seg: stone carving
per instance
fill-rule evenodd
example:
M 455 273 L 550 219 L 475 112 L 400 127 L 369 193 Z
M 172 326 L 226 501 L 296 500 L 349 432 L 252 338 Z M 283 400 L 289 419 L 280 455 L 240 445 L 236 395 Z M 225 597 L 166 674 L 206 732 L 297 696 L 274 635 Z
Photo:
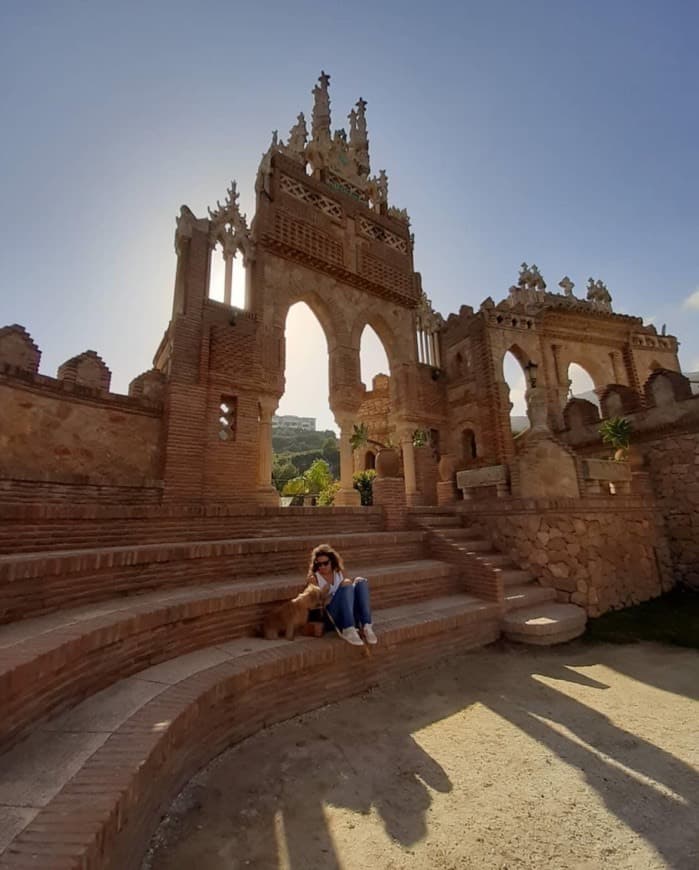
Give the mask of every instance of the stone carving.
M 388 178 L 385 170 L 380 170 L 379 175 L 369 179 L 367 186 L 367 194 L 370 204 L 375 210 L 380 211 L 388 205 Z
M 600 280 L 595 281 L 590 276 L 587 286 L 587 294 L 586 298 L 596 306 L 604 310 L 611 311 L 611 307 L 612 297 L 606 285 Z
M 348 117 L 350 124 L 350 134 L 349 138 L 350 150 L 356 164 L 358 176 L 365 182 L 368 178 L 370 170 L 369 153 L 369 146 L 365 113 L 367 102 L 361 97 L 356 104 L 356 110 L 352 109 Z
M 569 297 L 573 297 L 573 290 L 575 286 L 574 282 L 566 275 L 559 283 L 559 287 L 564 291 L 565 296 Z
M 298 114 L 296 124 L 290 129 L 288 142 L 286 146 L 286 152 L 290 157 L 295 158 L 302 162 L 305 160 L 305 152 L 307 144 L 308 134 L 305 118 L 303 113 Z
M 547 286 L 537 266 L 533 263 L 530 267 L 525 261 L 520 266 L 520 271 L 516 288 L 524 290 L 545 290 Z
M 388 209 L 388 215 L 396 219 L 404 222 L 408 224 L 410 223 L 409 215 L 407 209 L 401 209 L 391 205 Z
M 327 143 L 330 139 L 330 122 L 331 122 L 329 93 L 328 91 L 330 76 L 322 70 L 317 83 L 313 89 L 314 103 L 312 115 L 312 137 L 314 141 L 321 143 Z
M 238 202 L 239 196 L 236 182 L 232 181 L 224 203 L 217 202 L 215 210 L 208 209 L 210 221 L 210 237 L 212 244 L 221 243 L 224 257 L 233 256 L 237 251 L 241 251 L 246 265 L 254 261 L 255 257 L 255 245 L 248 227 L 246 217 L 240 210 Z M 276 148 L 274 136 L 272 145 Z

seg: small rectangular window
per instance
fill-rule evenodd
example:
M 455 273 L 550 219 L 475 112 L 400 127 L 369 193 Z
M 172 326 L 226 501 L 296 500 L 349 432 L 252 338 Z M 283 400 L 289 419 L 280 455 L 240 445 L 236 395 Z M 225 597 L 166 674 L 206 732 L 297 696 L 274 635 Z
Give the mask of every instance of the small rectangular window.
M 218 433 L 221 441 L 232 441 L 236 439 L 237 421 L 237 407 L 238 399 L 234 396 L 222 396 L 219 408 L 219 428 Z

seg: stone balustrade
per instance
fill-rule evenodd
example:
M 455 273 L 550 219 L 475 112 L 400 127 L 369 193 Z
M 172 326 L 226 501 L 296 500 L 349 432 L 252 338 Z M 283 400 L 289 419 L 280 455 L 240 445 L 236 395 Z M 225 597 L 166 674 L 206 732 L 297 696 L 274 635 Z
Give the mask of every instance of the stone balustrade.
M 629 462 L 588 458 L 582 461 L 582 473 L 586 495 L 596 495 L 609 492 L 622 495 L 631 494 L 632 473 Z
M 463 491 L 463 499 L 468 500 L 472 495 L 471 491 L 478 488 L 495 486 L 497 497 L 502 497 L 509 494 L 508 469 L 506 465 L 496 465 L 476 469 L 459 471 L 456 476 L 456 486 Z

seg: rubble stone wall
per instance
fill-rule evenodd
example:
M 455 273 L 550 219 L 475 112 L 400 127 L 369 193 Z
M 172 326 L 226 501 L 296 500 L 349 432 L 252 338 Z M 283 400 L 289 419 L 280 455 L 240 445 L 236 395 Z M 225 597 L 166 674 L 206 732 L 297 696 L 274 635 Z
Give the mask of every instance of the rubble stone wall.
M 673 586 L 671 563 L 662 516 L 652 501 L 639 497 L 608 496 L 582 499 L 549 499 L 497 500 L 464 506 L 464 511 L 481 533 L 492 540 L 497 548 L 513 557 L 521 567 L 531 571 L 543 584 L 557 589 L 558 600 L 581 605 L 591 617 L 659 596 Z

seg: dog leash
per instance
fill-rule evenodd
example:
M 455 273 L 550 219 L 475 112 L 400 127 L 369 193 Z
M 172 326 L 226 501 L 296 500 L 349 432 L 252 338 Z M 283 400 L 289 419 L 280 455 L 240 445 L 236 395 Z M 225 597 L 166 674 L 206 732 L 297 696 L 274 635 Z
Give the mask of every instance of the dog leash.
M 329 619 L 335 631 L 340 639 L 345 640 L 341 632 L 337 626 L 334 619 L 329 611 L 323 606 L 323 611 Z M 366 657 L 370 657 L 371 653 L 369 645 L 363 642 L 362 644 L 363 650 L 362 654 Z

